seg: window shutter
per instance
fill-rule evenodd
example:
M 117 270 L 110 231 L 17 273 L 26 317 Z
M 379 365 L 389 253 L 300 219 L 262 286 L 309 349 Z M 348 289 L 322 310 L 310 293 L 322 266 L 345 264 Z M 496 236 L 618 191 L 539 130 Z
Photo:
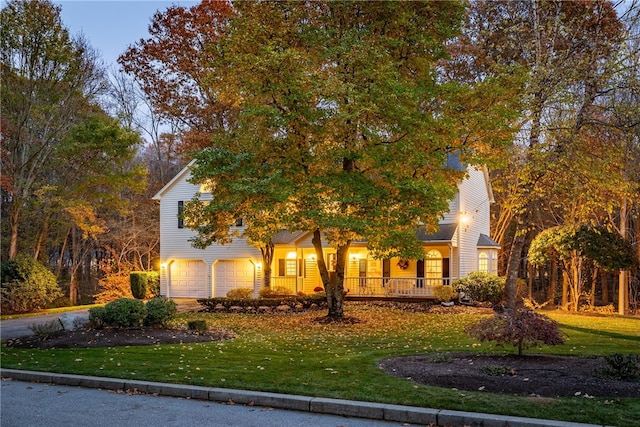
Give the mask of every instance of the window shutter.
M 183 217 L 184 211 L 184 201 L 178 201 L 178 228 L 180 229 L 184 228 L 184 221 Z

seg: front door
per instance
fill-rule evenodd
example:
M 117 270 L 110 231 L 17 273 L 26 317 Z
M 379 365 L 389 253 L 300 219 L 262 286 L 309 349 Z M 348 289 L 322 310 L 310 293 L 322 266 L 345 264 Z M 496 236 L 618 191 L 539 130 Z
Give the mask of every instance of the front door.
M 425 267 L 425 262 L 422 258 L 421 260 L 417 260 L 416 272 L 417 280 L 416 287 L 418 288 L 422 288 L 424 287 Z

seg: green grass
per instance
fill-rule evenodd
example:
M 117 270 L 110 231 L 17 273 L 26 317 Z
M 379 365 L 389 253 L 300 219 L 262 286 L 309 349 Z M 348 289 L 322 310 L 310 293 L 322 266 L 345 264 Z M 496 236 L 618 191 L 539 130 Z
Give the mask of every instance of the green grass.
M 326 313 L 318 312 L 290 315 L 259 315 L 191 313 L 179 315 L 175 325 L 185 326 L 188 320 L 206 319 L 208 324 L 234 330 L 239 338 L 218 343 L 82 349 L 27 350 L 2 348 L 1 367 L 9 368 L 94 375 L 219 387 L 236 388 L 428 407 L 621 426 L 640 426 L 640 399 L 589 399 L 582 397 L 539 399 L 529 397 L 454 390 L 420 385 L 406 379 L 391 377 L 378 368 L 378 362 L 383 358 L 401 355 L 453 352 L 515 352 L 470 340 L 463 331 L 464 326 L 478 319 L 476 315 L 411 313 L 393 309 L 350 303 L 346 307 L 346 315 L 359 318 L 362 322 L 350 325 L 320 324 L 312 320 Z M 589 356 L 622 353 L 640 354 L 640 319 L 627 317 L 601 317 L 572 315 L 553 312 L 547 314 L 559 322 L 567 337 L 567 343 L 561 346 L 530 349 L 528 353 L 543 353 L 580 356 Z

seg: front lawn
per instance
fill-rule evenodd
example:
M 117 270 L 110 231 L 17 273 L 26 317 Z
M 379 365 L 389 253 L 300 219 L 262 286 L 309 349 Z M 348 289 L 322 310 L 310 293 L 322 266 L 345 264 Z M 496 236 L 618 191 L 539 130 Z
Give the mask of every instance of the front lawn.
M 92 375 L 297 394 L 489 413 L 619 426 L 640 426 L 640 399 L 608 399 L 577 397 L 548 399 L 455 390 L 419 385 L 407 379 L 393 377 L 378 369 L 378 361 L 386 357 L 427 353 L 460 352 L 513 352 L 513 349 L 497 349 L 488 343 L 480 344 L 467 337 L 463 330 L 464 326 L 478 319 L 480 315 L 414 313 L 391 308 L 349 302 L 345 307 L 346 315 L 362 320 L 354 324 L 323 324 L 313 321 L 325 311 L 285 315 L 219 314 L 189 313 L 179 315 L 175 323 L 184 327 L 189 319 L 205 319 L 209 324 L 234 330 L 239 338 L 218 343 L 82 349 L 27 350 L 2 347 L 1 362 L 3 368 L 9 368 Z M 627 353 L 640 354 L 640 319 L 627 317 L 595 317 L 546 312 L 559 323 L 568 337 L 565 345 L 530 350 L 527 352 L 587 356 Z

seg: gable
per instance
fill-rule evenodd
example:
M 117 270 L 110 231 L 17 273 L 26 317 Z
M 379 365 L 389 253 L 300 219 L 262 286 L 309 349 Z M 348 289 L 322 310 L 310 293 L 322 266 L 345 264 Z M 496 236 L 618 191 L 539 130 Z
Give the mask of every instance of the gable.
M 161 200 L 164 195 L 179 182 L 183 181 L 188 179 L 191 169 L 195 163 L 195 160 L 192 160 L 161 189 L 151 198 L 154 200 Z M 188 196 L 191 197 L 191 195 Z

